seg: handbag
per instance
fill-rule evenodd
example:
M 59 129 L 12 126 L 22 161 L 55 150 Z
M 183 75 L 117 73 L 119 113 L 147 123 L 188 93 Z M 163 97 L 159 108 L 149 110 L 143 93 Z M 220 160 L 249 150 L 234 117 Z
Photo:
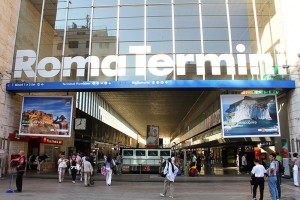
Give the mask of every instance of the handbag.
M 107 172 L 106 173 L 106 168 L 107 167 L 103 166 L 101 168 L 101 174 L 104 176 L 106 176 Z
M 161 174 L 161 177 L 166 177 L 167 173 L 165 175 L 164 172 L 161 172 L 160 176 Z
M 60 168 L 67 168 L 67 165 L 65 161 L 62 161 L 59 165 Z
M 256 179 L 254 175 L 252 175 L 250 180 L 250 184 L 253 185 L 255 185 L 256 181 Z

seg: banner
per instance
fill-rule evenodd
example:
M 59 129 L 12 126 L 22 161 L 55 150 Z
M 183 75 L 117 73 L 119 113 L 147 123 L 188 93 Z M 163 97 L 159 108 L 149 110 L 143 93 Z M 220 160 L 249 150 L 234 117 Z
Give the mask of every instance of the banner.
M 146 147 L 149 148 L 158 148 L 159 146 L 159 128 L 158 126 L 148 125 L 147 126 L 147 132 Z
M 275 95 L 221 95 L 221 104 L 222 124 L 223 138 L 258 137 L 276 137 L 280 136 L 280 132 L 278 112 L 277 100 Z
M 69 96 L 56 97 L 34 96 L 28 96 L 23 98 L 23 102 L 21 119 L 20 124 L 19 135 L 44 136 L 66 137 L 70 137 L 71 133 L 71 124 L 73 104 L 73 97 Z

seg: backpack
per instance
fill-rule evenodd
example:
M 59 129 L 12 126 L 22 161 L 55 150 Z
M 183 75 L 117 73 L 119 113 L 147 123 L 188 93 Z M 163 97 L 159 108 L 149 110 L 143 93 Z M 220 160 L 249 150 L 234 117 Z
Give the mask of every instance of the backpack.
M 282 163 L 283 162 L 277 161 L 278 163 L 278 170 L 279 174 L 284 174 L 284 167 Z

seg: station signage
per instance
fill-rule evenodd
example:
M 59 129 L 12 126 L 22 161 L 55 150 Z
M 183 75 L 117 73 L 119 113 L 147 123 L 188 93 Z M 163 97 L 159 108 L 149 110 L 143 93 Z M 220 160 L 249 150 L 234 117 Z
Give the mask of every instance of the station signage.
M 227 75 L 249 75 L 259 75 L 262 73 L 260 67 L 263 62 L 264 69 L 263 74 L 275 75 L 275 68 L 274 63 L 276 63 L 276 75 L 287 75 L 287 69 L 282 66 L 286 66 L 286 58 L 284 52 L 281 50 L 280 45 L 277 45 L 274 57 L 270 54 L 245 54 L 245 45 L 239 44 L 236 46 L 237 54 L 205 54 L 201 53 L 197 54 L 156 54 L 152 55 L 151 50 L 151 46 L 129 46 L 128 54 L 134 56 L 134 61 L 128 59 L 126 55 L 109 55 L 100 60 L 99 56 L 91 56 L 85 57 L 81 56 L 69 57 L 62 57 L 61 60 L 55 57 L 45 57 L 37 61 L 38 57 L 35 51 L 31 50 L 17 50 L 13 78 L 17 79 L 23 77 L 34 78 L 38 76 L 44 78 L 77 77 L 98 77 L 103 75 L 107 77 L 121 77 L 128 76 L 127 66 L 133 66 L 134 70 L 134 74 L 129 74 L 133 76 L 145 76 L 148 72 L 159 79 L 159 77 L 165 77 L 174 73 L 178 76 L 182 76 L 186 75 L 186 68 L 187 64 L 194 63 L 196 68 L 196 75 L 206 76 L 206 63 L 209 62 L 211 69 L 211 75 L 221 75 L 221 63 L 226 63 L 226 67 Z M 76 63 L 76 70 L 74 70 L 76 74 L 72 74 L 71 67 Z M 248 73 L 247 64 L 251 67 Z
M 268 89 L 295 89 L 295 82 L 290 80 L 165 80 L 163 81 L 92 81 L 70 82 L 32 82 L 10 83 L 6 83 L 6 90 L 12 92 L 38 92 L 47 91 L 51 92 L 68 91 L 85 91 L 102 90 L 135 89 L 143 88 L 148 89 L 215 89 L 261 89 L 259 90 Z

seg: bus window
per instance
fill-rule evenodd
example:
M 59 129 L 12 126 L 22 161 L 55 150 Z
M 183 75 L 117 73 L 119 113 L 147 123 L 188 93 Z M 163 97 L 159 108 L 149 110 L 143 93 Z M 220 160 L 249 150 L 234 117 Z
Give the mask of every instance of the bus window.
M 170 157 L 170 151 L 166 151 L 162 150 L 160 152 L 160 156 L 166 157 Z
M 124 150 L 123 152 L 123 156 L 133 156 L 133 150 Z
M 141 150 L 136 150 L 136 156 L 145 156 L 145 151 Z
M 148 152 L 148 156 L 158 156 L 158 151 L 149 150 Z

